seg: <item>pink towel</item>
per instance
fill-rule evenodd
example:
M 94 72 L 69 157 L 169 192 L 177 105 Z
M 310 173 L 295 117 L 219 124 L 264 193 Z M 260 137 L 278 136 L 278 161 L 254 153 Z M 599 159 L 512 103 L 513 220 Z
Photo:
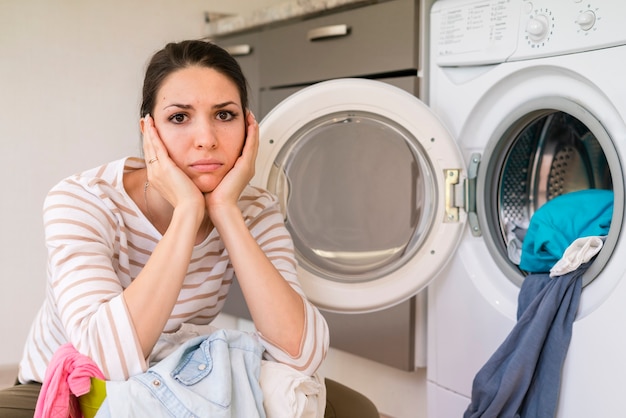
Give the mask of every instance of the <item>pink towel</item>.
M 78 406 L 77 397 L 89 393 L 91 385 L 90 377 L 104 378 L 103 374 L 95 363 L 88 357 L 79 353 L 72 344 L 68 343 L 58 348 L 51 360 L 47 368 L 45 377 L 37 403 L 34 418 L 52 418 L 83 417 Z

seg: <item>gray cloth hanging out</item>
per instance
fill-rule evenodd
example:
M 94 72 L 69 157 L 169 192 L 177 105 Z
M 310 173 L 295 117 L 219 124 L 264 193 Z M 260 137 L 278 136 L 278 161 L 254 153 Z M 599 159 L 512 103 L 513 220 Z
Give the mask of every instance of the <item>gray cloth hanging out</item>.
M 582 290 L 582 275 L 587 269 L 591 261 L 572 272 L 557 278 L 550 278 L 548 274 L 527 275 L 522 285 L 518 299 L 517 323 L 506 339 L 477 374 L 473 383 L 471 402 L 463 418 L 553 418 L 556 411 L 563 363 L 570 343 L 573 324 L 579 304 Z

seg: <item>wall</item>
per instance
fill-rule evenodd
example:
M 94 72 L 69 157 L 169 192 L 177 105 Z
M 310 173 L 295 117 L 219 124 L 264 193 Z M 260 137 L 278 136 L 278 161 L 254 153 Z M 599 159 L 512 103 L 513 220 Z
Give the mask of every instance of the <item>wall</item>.
M 2 195 L 0 207 L 0 297 L 0 366 L 18 363 L 30 323 L 43 299 L 46 251 L 43 242 L 41 208 L 46 192 L 61 179 L 75 172 L 131 154 L 139 155 L 138 112 L 143 71 L 148 57 L 166 42 L 203 36 L 205 11 L 220 13 L 240 13 L 252 5 L 258 8 L 284 0 L 255 0 L 232 2 L 217 0 L 107 0 L 0 0 L 0 188 Z M 398 418 L 424 416 L 424 372 L 406 373 L 334 350 L 324 366 L 324 374 L 356 389 L 367 395 L 385 412 Z

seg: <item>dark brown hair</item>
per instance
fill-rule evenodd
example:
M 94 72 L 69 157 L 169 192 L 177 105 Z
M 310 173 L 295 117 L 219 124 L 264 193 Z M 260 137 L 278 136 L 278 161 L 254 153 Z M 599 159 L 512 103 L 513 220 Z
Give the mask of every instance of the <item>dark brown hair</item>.
M 152 114 L 156 103 L 156 96 L 165 78 L 175 71 L 193 66 L 199 66 L 213 69 L 232 80 L 239 92 L 242 108 L 245 114 L 248 107 L 248 95 L 247 82 L 237 61 L 224 49 L 208 41 L 196 40 L 189 40 L 176 43 L 169 43 L 161 50 L 155 53 L 149 63 L 145 75 L 142 96 L 142 103 L 139 116 L 143 117 L 148 113 Z

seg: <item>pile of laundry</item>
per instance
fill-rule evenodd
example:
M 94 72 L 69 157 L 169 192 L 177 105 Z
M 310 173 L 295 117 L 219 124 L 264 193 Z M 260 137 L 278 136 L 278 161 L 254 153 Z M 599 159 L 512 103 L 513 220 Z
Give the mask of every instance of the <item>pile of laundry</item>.
M 149 417 L 153 418 L 184 417 L 213 417 L 279 418 L 286 417 L 311 418 L 323 416 L 326 402 L 326 389 L 320 374 L 308 376 L 284 364 L 262 359 L 263 347 L 255 336 L 238 330 L 216 329 L 210 326 L 183 324 L 178 333 L 161 335 L 157 349 L 169 353 L 165 358 L 151 366 L 146 372 L 136 375 L 125 381 L 107 381 L 98 366 L 88 357 L 79 353 L 71 343 L 64 344 L 55 353 L 47 370 L 33 418 L 70 418 Z M 185 339 L 185 343 L 176 348 L 172 343 L 178 338 Z M 198 330 L 213 329 L 209 334 L 197 335 Z
M 561 371 L 571 338 L 573 324 L 580 300 L 582 289 L 582 276 L 601 249 L 605 238 L 608 234 L 613 212 L 613 192 L 608 190 L 588 189 L 561 195 L 549 201 L 537 210 L 530 220 L 527 230 L 524 225 L 509 225 L 508 246 L 509 256 L 522 270 L 530 273 L 524 280 L 518 298 L 517 322 L 510 334 L 477 374 L 473 382 L 471 402 L 463 418 L 517 417 L 551 418 L 555 416 L 561 379 Z

